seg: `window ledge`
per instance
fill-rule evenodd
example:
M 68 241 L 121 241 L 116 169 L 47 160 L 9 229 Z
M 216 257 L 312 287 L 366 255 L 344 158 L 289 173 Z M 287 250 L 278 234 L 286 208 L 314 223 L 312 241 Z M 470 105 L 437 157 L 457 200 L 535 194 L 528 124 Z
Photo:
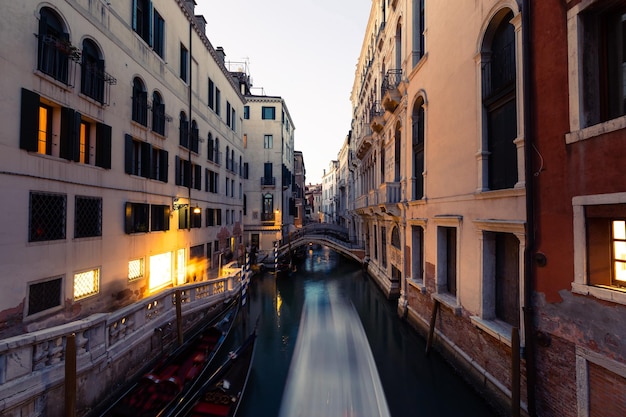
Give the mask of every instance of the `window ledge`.
M 498 321 L 492 320 L 487 320 L 483 319 L 478 316 L 470 316 L 470 320 L 473 325 L 482 330 L 500 342 L 501 342 L 510 347 L 511 347 L 511 331 L 512 327 L 509 325 Z
M 593 138 L 597 136 L 626 128 L 626 116 L 622 116 L 617 118 L 582 129 L 574 132 L 567 133 L 565 136 L 565 140 L 566 144 L 572 144 L 584 140 Z
M 617 303 L 621 304 L 626 305 L 626 291 L 620 289 L 607 287 L 592 286 L 584 284 L 573 282 L 572 285 L 572 292 L 577 294 L 586 295 L 590 295 L 596 298 L 603 300 Z
M 408 278 L 407 283 L 418 290 L 421 294 L 425 294 L 426 292 L 426 288 L 424 284 L 422 279 L 409 279 Z
M 441 305 L 451 310 L 456 316 L 460 316 L 462 312 L 462 307 L 458 303 L 456 297 L 450 294 L 442 293 L 437 294 L 432 294 L 431 297 L 433 300 L 440 301 Z

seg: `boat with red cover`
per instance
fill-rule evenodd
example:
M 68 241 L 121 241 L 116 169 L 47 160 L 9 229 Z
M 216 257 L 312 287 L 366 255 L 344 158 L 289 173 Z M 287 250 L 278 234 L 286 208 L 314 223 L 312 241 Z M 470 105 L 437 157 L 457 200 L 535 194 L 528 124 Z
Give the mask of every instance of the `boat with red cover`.
M 174 406 L 179 398 L 195 388 L 198 383 L 206 378 L 209 366 L 225 341 L 233 326 L 240 306 L 240 297 L 236 296 L 225 309 L 225 310 L 174 352 L 163 359 L 149 372 L 143 375 L 138 382 L 134 383 L 119 399 L 100 416 L 121 417 L 151 417 L 163 415 L 165 411 Z
M 237 350 L 229 353 L 225 361 L 203 385 L 187 399 L 184 399 L 180 409 L 169 415 L 177 417 L 231 417 L 235 416 L 239 408 L 249 377 L 255 349 L 256 339 L 256 331 L 251 334 Z

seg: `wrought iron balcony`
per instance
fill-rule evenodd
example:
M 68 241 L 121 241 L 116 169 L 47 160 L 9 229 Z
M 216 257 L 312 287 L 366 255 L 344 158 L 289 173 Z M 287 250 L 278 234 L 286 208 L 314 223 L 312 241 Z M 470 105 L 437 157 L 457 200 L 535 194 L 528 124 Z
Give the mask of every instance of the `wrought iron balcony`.
M 265 177 L 265 176 L 260 178 L 260 185 L 263 187 L 275 187 L 276 183 L 276 177 Z
M 261 219 L 263 222 L 267 222 L 269 221 L 274 222 L 276 217 L 274 212 L 262 212 L 261 215 Z
M 402 69 L 389 69 L 385 75 L 381 88 L 381 96 L 383 100 L 383 106 L 386 111 L 392 112 L 396 109 L 400 102 L 401 96 L 399 89 L 400 84 L 402 80 Z

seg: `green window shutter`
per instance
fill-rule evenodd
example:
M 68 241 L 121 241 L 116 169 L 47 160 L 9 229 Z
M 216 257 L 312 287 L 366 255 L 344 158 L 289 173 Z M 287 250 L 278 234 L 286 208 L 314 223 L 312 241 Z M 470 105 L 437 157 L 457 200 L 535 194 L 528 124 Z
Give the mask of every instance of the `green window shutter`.
M 133 144 L 133 140 L 131 135 L 126 134 L 125 137 L 125 173 L 130 174 L 132 174 L 132 160 Z
M 20 148 L 32 152 L 37 152 L 38 148 L 39 116 L 39 112 L 40 96 L 33 92 L 22 88 L 21 101 L 21 111 L 20 134 Z
M 145 178 L 150 178 L 152 163 L 151 164 L 152 154 L 152 145 L 146 142 L 141 142 L 141 159 L 142 163 L 141 172 L 141 176 Z
M 101 123 L 97 123 L 96 128 L 96 158 L 95 165 L 107 169 L 111 169 L 111 133 L 112 131 L 111 126 Z
M 159 180 L 166 183 L 168 182 L 168 152 L 163 150 L 159 153 L 160 163 L 160 169 Z

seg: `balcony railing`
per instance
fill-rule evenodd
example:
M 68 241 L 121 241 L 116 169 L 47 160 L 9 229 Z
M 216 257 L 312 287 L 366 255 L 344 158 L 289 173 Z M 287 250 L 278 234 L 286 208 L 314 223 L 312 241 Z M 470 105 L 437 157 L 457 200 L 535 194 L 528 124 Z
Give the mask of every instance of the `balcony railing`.
M 401 184 L 398 182 L 386 182 L 381 185 L 379 189 L 379 202 L 386 204 L 393 204 L 397 203 L 401 201 Z
M 261 220 L 265 222 L 270 221 L 272 222 L 275 221 L 275 213 L 273 212 L 264 212 L 262 213 L 261 214 Z
M 402 79 L 402 69 L 389 69 L 385 75 L 381 88 L 381 97 L 385 95 L 388 90 L 393 90 L 397 89 Z
M 260 185 L 263 186 L 275 186 L 276 184 L 276 177 L 265 177 L 265 176 L 260 178 Z

